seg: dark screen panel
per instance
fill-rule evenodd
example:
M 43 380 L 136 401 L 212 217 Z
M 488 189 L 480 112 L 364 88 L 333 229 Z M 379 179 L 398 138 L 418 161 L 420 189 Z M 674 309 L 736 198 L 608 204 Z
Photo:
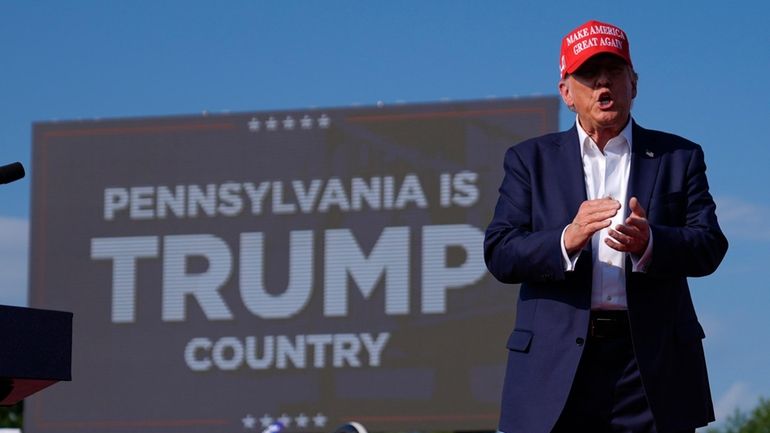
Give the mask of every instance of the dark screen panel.
M 513 324 L 516 287 L 499 284 L 485 271 L 482 248 L 483 232 L 496 202 L 504 150 L 515 142 L 556 129 L 558 100 L 542 98 L 356 108 L 35 124 L 34 133 L 30 306 L 74 311 L 73 382 L 59 384 L 27 401 L 25 431 L 258 432 L 271 421 L 280 420 L 293 432 L 328 431 L 353 419 L 374 431 L 495 429 L 506 352 L 505 340 Z

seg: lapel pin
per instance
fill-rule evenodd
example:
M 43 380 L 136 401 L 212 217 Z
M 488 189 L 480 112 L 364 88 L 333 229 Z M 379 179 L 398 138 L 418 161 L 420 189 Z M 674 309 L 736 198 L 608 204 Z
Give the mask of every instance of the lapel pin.
M 648 150 L 645 151 L 646 156 L 651 158 L 654 157 L 654 153 L 652 151 Z

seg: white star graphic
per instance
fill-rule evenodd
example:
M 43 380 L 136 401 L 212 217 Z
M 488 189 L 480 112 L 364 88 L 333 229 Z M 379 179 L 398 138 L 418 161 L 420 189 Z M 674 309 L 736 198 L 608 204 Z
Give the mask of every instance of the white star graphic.
M 312 117 L 311 119 L 308 115 L 304 115 L 302 119 L 300 119 L 300 124 L 302 129 L 311 129 L 313 124 Z
M 305 428 L 307 427 L 310 420 L 304 413 L 300 413 L 295 419 L 295 420 L 297 427 L 301 428 Z
M 278 122 L 274 117 L 270 116 L 268 120 L 266 122 L 266 127 L 268 130 L 273 131 L 277 129 L 278 123 Z
M 313 417 L 313 421 L 315 426 L 318 427 L 324 427 L 327 421 L 327 417 L 320 413 L 317 413 L 315 417 Z
M 276 420 L 282 423 L 284 427 L 289 427 L 292 420 L 286 413 L 283 413 L 280 418 L 279 418 Z
M 329 127 L 331 122 L 331 120 L 326 114 L 322 114 L 322 115 L 318 120 L 318 124 L 320 128 L 324 128 L 325 129 Z
M 260 422 L 263 428 L 268 428 L 273 421 L 273 418 L 268 414 L 266 414 L 258 420 L 260 421 Z
M 283 121 L 283 125 L 284 129 L 289 130 L 293 130 L 296 124 L 296 122 L 294 118 L 290 116 L 287 116 Z
M 247 414 L 244 418 L 242 418 L 243 427 L 246 429 L 254 429 L 256 425 L 256 420 L 251 414 Z
M 261 126 L 261 122 L 255 117 L 253 117 L 248 123 L 248 127 L 250 131 L 255 132 L 259 131 Z

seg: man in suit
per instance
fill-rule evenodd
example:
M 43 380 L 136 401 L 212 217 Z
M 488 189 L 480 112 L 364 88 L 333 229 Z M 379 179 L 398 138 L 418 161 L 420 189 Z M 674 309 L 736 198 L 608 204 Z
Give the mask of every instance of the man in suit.
M 727 241 L 720 230 L 708 185 L 702 147 L 676 135 L 641 128 L 629 114 L 637 91 L 637 75 L 633 68 L 626 33 L 613 25 L 590 20 L 569 33 L 562 41 L 559 90 L 565 104 L 577 114 L 575 126 L 567 131 L 530 139 L 508 149 L 504 159 L 504 175 L 494 216 L 487 230 L 484 244 L 487 267 L 496 278 L 505 283 L 521 283 L 515 327 L 507 343 L 509 351 L 499 428 L 503 433 L 591 432 L 691 432 L 713 420 L 714 416 L 701 340 L 704 334 L 693 307 L 686 278 L 713 273 L 727 251 Z

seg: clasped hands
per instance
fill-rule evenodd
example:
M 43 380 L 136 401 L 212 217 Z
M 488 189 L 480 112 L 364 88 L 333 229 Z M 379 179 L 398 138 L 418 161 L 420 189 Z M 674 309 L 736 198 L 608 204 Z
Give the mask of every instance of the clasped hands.
M 620 202 L 609 197 L 600 199 L 587 200 L 582 203 L 575 217 L 564 233 L 564 244 L 567 253 L 571 256 L 581 250 L 596 232 L 610 226 L 611 220 L 621 208 Z M 646 213 L 639 203 L 636 197 L 632 197 L 629 202 L 630 215 L 624 222 L 608 230 L 609 237 L 603 240 L 609 247 L 621 252 L 627 252 L 641 256 L 645 251 L 649 242 L 649 225 L 646 217 Z

